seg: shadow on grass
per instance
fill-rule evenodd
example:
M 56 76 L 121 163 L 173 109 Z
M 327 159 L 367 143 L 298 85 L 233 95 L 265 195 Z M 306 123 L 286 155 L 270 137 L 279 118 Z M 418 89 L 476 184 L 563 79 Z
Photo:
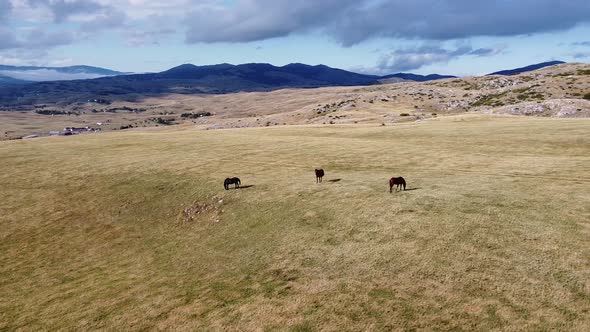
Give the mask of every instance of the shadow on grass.
M 339 182 L 342 180 L 339 178 L 337 179 L 332 179 L 327 181 L 333 183 Z
M 236 189 L 246 189 L 254 187 L 254 185 L 247 185 L 245 186 L 241 186 Z
M 418 190 L 422 189 L 420 188 L 408 188 L 410 189 L 400 190 L 395 190 L 391 193 L 396 193 L 400 192 L 398 193 L 404 192 Z

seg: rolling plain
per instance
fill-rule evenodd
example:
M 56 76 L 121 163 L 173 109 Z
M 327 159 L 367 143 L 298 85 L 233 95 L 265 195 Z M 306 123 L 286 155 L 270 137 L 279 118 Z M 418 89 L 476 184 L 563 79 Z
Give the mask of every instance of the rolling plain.
M 328 114 L 318 114 L 316 101 L 310 111 L 324 117 L 302 125 L 277 125 L 204 131 L 209 124 L 188 122 L 177 126 L 133 129 L 66 137 L 0 141 L 0 330 L 288 330 L 292 331 L 421 330 L 553 330 L 588 331 L 590 323 L 590 119 L 506 115 L 482 111 L 420 117 L 419 121 L 341 120 L 329 125 Z M 387 182 L 391 176 L 404 176 L 409 190 L 390 194 Z M 244 189 L 223 191 L 223 178 L 240 176 Z M 313 168 L 325 168 L 324 182 L 316 185 Z M 365 114 L 377 114 L 376 107 L 364 109 Z M 390 105 L 381 98 L 370 105 Z M 337 89 L 303 91 L 316 94 Z M 320 104 L 333 104 L 322 97 Z

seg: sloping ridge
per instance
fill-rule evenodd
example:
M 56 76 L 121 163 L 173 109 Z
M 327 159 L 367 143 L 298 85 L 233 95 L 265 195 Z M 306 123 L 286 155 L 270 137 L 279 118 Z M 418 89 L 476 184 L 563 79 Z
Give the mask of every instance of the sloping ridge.
M 421 82 L 436 80 L 452 78 L 456 78 L 456 76 L 448 75 L 431 74 L 429 75 L 420 75 L 409 73 L 397 73 L 395 74 L 387 75 L 380 77 L 380 79 L 384 79 L 399 78 L 399 79 L 412 81 Z
M 28 84 L 33 83 L 30 81 L 22 80 L 14 78 L 8 76 L 0 75 L 0 85 L 7 84 Z
M 502 75 L 507 76 L 516 75 L 522 73 L 536 70 L 551 66 L 562 64 L 566 63 L 562 61 L 551 61 L 549 62 L 545 62 L 514 69 L 498 71 L 487 75 L 487 76 L 496 75 Z

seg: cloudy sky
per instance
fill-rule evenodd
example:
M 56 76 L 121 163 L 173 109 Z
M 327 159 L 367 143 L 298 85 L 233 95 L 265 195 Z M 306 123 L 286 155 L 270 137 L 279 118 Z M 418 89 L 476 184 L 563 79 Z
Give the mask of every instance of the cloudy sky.
M 265 62 L 280 65 L 296 62 L 327 65 L 360 72 L 384 74 L 398 72 L 433 73 L 463 75 L 479 74 L 551 60 L 590 62 L 590 0 L 281 0 L 0 0 L 0 64 L 65 66 L 83 64 L 130 72 L 160 71 L 184 63 L 199 64 Z

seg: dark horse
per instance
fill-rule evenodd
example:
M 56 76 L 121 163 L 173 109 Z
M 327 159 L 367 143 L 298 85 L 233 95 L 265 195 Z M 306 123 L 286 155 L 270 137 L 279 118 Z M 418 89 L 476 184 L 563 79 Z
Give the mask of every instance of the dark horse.
M 324 175 L 324 170 L 322 169 L 315 169 L 316 181 L 316 183 L 321 183 Z
M 233 184 L 235 185 L 235 189 L 239 188 L 241 183 L 240 179 L 236 177 L 232 177 L 234 178 L 226 178 L 224 181 L 224 186 L 225 190 L 228 190 L 230 185 Z
M 402 177 L 393 177 L 389 180 L 390 192 L 391 193 L 393 189 L 394 184 L 396 187 L 396 192 L 400 186 L 403 186 L 403 190 L 406 190 L 406 182 L 404 178 Z

